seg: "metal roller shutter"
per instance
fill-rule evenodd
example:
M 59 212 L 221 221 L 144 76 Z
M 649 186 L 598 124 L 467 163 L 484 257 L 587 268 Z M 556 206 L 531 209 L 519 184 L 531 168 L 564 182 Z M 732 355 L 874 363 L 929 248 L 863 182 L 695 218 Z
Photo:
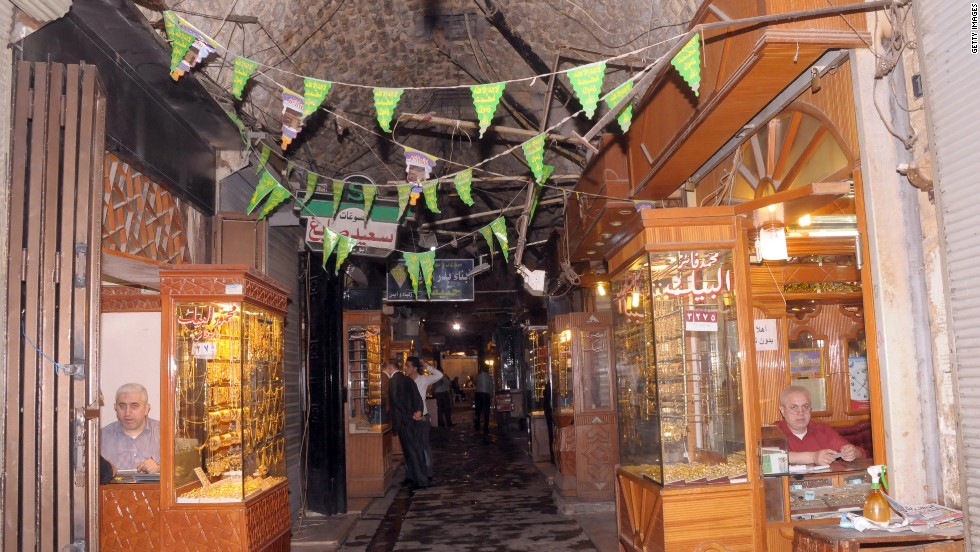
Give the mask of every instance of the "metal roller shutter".
M 977 322 L 980 311 L 980 239 L 980 210 L 976 206 L 977 194 L 980 190 L 978 171 L 980 164 L 980 128 L 974 92 L 980 88 L 980 56 L 971 52 L 970 22 L 971 18 L 971 3 L 958 0 L 931 0 L 912 3 L 916 20 L 931 144 L 934 157 L 936 200 L 941 220 L 948 282 L 949 314 L 960 423 L 960 446 L 963 507 L 967 521 L 968 541 L 980 547 L 980 326 Z

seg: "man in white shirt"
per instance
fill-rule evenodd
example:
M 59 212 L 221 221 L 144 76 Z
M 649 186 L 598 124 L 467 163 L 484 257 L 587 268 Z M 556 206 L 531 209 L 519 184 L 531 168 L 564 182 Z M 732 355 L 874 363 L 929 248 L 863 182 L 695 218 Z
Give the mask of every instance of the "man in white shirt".
M 429 386 L 443 378 L 443 373 L 435 368 L 432 364 L 427 364 L 425 372 L 423 369 L 422 364 L 419 358 L 413 356 L 406 359 L 406 374 L 414 380 L 417 386 L 423 401 L 423 419 L 425 423 L 422 429 L 423 439 L 423 446 L 427 475 L 431 484 L 433 473 L 432 457 L 430 440 L 431 420 L 425 399 Z

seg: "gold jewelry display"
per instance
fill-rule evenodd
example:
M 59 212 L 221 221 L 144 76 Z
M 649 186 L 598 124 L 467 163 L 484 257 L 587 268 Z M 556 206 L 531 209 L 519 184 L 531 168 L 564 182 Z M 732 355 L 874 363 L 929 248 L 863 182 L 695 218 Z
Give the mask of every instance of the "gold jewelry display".
M 203 451 L 203 460 L 197 459 L 213 481 L 210 489 L 199 488 L 180 494 L 180 500 L 236 500 L 283 480 L 285 442 L 284 437 L 283 322 L 281 317 L 251 306 L 232 303 L 185 303 L 176 305 L 175 390 L 178 440 L 201 444 L 191 449 Z M 243 471 L 260 471 L 263 477 L 240 478 Z M 178 484 L 192 483 L 197 479 L 188 479 Z

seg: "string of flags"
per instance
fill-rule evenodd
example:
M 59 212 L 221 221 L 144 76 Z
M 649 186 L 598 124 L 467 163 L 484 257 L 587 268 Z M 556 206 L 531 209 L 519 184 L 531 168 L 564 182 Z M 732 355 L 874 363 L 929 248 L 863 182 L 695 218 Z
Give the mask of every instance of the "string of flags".
M 168 9 L 164 14 L 165 29 L 172 48 L 171 63 L 171 76 L 175 81 L 198 65 L 218 49 L 230 54 L 229 50 Z M 282 113 L 281 146 L 285 151 L 302 130 L 306 119 L 318 109 L 329 93 L 335 82 L 302 76 L 304 83 L 303 94 L 280 85 L 283 106 Z M 566 73 L 586 116 L 590 119 L 594 117 L 604 80 L 607 62 L 638 53 L 668 41 L 665 41 L 602 61 L 557 72 Z M 469 86 L 482 137 L 490 125 L 507 84 L 536 79 L 547 75 L 539 75 L 534 77 Z M 699 94 L 700 72 L 700 34 L 695 34 L 671 62 L 695 93 Z M 382 87 L 369 87 L 373 88 L 374 105 L 378 124 L 384 132 L 390 133 L 397 106 L 406 88 Z M 233 62 L 232 95 L 240 100 L 247 84 L 261 63 L 236 55 Z M 632 88 L 631 79 L 606 96 L 606 103 L 611 109 Z M 629 130 L 632 114 L 632 106 L 627 106 L 616 116 L 623 133 Z M 413 87 L 408 89 L 455 88 L 459 86 L 441 87 Z M 349 86 L 368 87 L 347 83 L 339 83 Z M 274 67 L 268 68 L 293 75 Z
M 164 11 L 165 29 L 171 45 L 171 77 L 177 81 L 217 50 L 230 51 L 171 11 Z M 302 130 L 307 118 L 321 108 L 335 82 L 303 76 L 303 93 L 296 92 L 274 81 L 281 88 L 282 112 L 281 146 L 284 152 Z M 408 205 L 416 205 L 419 197 L 423 198 L 428 209 L 441 214 L 438 204 L 438 185 L 442 179 L 430 177 L 439 158 L 402 145 L 405 151 L 407 183 L 396 184 L 400 219 Z M 607 62 L 643 51 L 658 44 L 602 61 L 559 72 L 566 73 L 582 109 L 563 120 L 559 125 L 582 112 L 592 120 L 601 96 Z M 261 176 L 247 208 L 249 215 L 261 205 L 258 218 L 263 219 L 293 194 L 266 170 L 272 151 L 263 145 L 257 170 Z M 536 79 L 532 78 L 469 86 L 482 137 L 491 123 L 507 83 Z M 520 145 L 537 184 L 528 191 L 533 194 L 530 217 L 534 214 L 540 191 L 556 167 L 544 163 L 545 132 Z M 670 62 L 698 97 L 700 81 L 700 36 L 696 33 Z M 374 104 L 378 124 L 384 132 L 390 133 L 398 104 L 406 88 L 373 87 L 341 83 L 350 86 L 373 88 Z M 435 251 L 423 252 L 402 252 L 417 297 L 420 276 L 430 294 Z M 323 268 L 335 251 L 335 274 L 357 244 L 357 240 L 325 227 L 324 232 Z M 236 55 L 233 63 L 232 94 L 239 101 L 261 63 Z M 493 253 L 495 240 L 508 263 L 508 238 L 505 218 L 501 215 L 479 230 Z M 467 205 L 474 205 L 471 193 L 473 166 L 442 178 L 451 179 L 459 197 Z M 602 97 L 611 110 L 632 90 L 634 76 Z M 302 209 L 312 199 L 320 175 L 306 170 L 306 192 L 299 204 Z M 377 185 L 363 184 L 365 220 L 368 216 L 377 193 Z M 625 105 L 617 115 L 617 121 L 623 133 L 630 129 L 633 105 Z M 337 213 L 346 182 L 332 178 L 333 213 Z M 650 208 L 649 202 L 634 202 L 637 209 Z M 287 165 L 286 179 L 294 167 L 291 162 Z M 424 88 L 460 88 L 452 86 Z

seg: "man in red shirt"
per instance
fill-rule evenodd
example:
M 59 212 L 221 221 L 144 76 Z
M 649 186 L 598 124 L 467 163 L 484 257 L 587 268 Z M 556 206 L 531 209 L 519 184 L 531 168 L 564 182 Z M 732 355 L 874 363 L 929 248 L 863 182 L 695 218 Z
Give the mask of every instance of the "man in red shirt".
M 809 392 L 806 388 L 798 386 L 789 386 L 781 392 L 779 409 L 784 419 L 776 424 L 787 437 L 789 450 L 788 459 L 790 464 L 805 464 L 828 465 L 838 458 L 848 461 L 863 458 L 865 454 L 860 448 L 850 444 L 829 425 L 818 422 L 811 422 L 811 401 Z

